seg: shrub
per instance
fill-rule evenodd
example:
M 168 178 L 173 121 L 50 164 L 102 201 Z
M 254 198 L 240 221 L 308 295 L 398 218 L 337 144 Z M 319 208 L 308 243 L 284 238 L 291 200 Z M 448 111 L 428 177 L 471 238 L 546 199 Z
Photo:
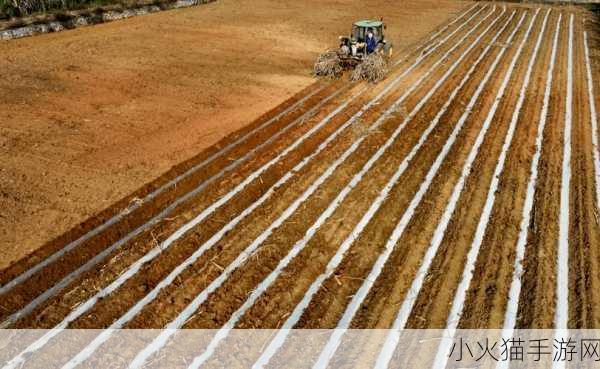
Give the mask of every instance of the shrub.
M 0 0 L 0 18 L 7 19 L 5 18 L 24 16 L 35 13 L 43 13 L 58 10 L 67 10 L 80 9 L 95 5 L 103 5 L 115 3 L 119 3 L 122 1 L 116 0 Z

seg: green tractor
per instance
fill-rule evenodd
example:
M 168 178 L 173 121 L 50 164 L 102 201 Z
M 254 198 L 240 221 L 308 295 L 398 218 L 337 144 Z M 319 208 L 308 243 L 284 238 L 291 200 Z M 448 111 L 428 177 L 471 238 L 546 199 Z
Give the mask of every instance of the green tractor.
M 362 62 L 365 57 L 369 54 L 367 48 L 367 32 L 372 32 L 376 45 L 375 49 L 370 51 L 381 55 L 387 58 L 391 58 L 393 53 L 393 45 L 386 40 L 384 32 L 386 27 L 382 19 L 378 21 L 372 20 L 361 20 L 353 24 L 352 31 L 350 36 L 340 36 L 340 45 L 338 54 L 342 63 L 345 68 L 353 68 L 357 65 Z
M 319 56 L 314 66 L 314 74 L 318 76 L 331 77 L 337 78 L 341 76 L 345 70 L 353 70 L 350 76 L 350 80 L 367 80 L 373 82 L 383 79 L 387 73 L 388 67 L 388 62 L 392 56 L 393 49 L 391 44 L 385 37 L 384 32 L 386 28 L 383 20 L 361 20 L 353 24 L 352 31 L 350 36 L 339 36 L 340 43 L 339 48 L 327 51 Z M 368 37 L 370 33 L 372 37 Z

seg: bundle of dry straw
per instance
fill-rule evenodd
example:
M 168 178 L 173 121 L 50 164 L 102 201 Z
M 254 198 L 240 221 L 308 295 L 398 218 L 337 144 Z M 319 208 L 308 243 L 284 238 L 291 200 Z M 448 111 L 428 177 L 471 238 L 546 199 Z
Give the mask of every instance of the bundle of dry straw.
M 365 57 L 362 62 L 355 68 L 350 77 L 351 81 L 366 80 L 372 82 L 378 82 L 386 76 L 388 72 L 388 63 L 387 59 L 383 56 L 377 53 L 373 53 Z
M 314 66 L 314 75 L 321 76 L 338 77 L 342 74 L 343 70 L 338 54 L 335 50 L 329 50 L 319 56 Z

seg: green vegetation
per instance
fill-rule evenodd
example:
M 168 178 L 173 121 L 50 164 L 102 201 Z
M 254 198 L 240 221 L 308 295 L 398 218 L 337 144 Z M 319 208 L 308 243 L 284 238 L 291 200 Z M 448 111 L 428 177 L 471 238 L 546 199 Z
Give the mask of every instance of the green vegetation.
M 0 0 L 0 19 L 7 19 L 13 17 L 21 17 L 36 13 L 44 13 L 65 10 L 74 10 L 106 5 L 110 4 L 121 3 L 121 1 L 115 0 Z

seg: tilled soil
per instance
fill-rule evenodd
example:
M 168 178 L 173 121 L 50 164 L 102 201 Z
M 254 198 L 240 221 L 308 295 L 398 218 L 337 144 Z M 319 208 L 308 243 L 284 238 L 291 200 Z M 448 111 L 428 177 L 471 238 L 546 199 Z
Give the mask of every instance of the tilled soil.
M 507 324 L 509 307 L 516 307 L 513 320 L 518 328 L 554 328 L 556 306 L 567 306 L 569 328 L 597 328 L 600 323 L 598 304 L 600 227 L 598 223 L 597 175 L 592 136 L 591 106 L 599 101 L 588 97 L 584 32 L 589 34 L 594 91 L 598 90 L 596 39 L 590 14 L 575 7 L 525 6 L 479 3 L 426 39 L 405 59 L 395 64 L 388 78 L 376 85 L 324 82 L 314 85 L 221 145 L 206 152 L 203 160 L 231 145 L 231 149 L 153 200 L 123 216 L 116 226 L 95 235 L 26 278 L 15 279 L 45 257 L 20 263 L 2 273 L 2 320 L 11 327 L 130 328 L 219 328 L 224 326 L 242 328 L 388 328 L 397 322 L 399 310 L 415 299 L 401 328 L 501 328 Z M 556 293 L 559 268 L 559 222 L 568 211 L 568 299 Z M 201 189 L 173 209 L 170 215 L 111 249 L 112 244 L 199 185 Z M 565 129 L 571 129 L 570 188 L 568 207 L 561 206 Z M 536 150 L 540 153 L 530 213 L 526 200 Z M 518 238 L 525 231 L 523 274 L 515 273 Z M 81 273 L 76 269 L 104 250 L 111 251 Z M 537 148 L 538 123 L 543 115 L 547 119 Z M 548 69 L 553 62 L 552 85 L 546 100 Z M 479 63 L 458 90 L 452 95 L 474 63 Z M 574 96 L 570 105 L 566 97 L 569 80 Z M 508 299 L 516 280 L 518 300 Z M 181 173 L 196 165 L 199 161 L 182 164 Z M 530 216 L 531 222 L 521 229 L 524 212 Z M 569 54 L 574 62 L 569 72 Z M 48 253 L 61 249 L 58 243 Z
M 152 181 L 154 185 L 177 174 L 182 162 L 196 163 L 202 159 L 200 152 L 222 143 L 257 119 L 262 121 L 262 114 L 281 105 L 316 82 L 311 74 L 316 55 L 337 44 L 339 35 L 348 34 L 352 23 L 359 19 L 384 17 L 388 25 L 387 34 L 397 55 L 461 11 L 467 1 L 447 0 L 409 0 L 398 6 L 385 0 L 371 1 L 372 11 L 365 12 L 364 2 L 352 0 L 332 3 L 325 7 L 319 1 L 224 0 L 206 5 L 157 13 L 99 25 L 0 43 L 0 194 L 0 270 L 55 240 L 58 248 L 68 239 L 60 236 L 73 228 L 72 234 L 79 234 L 101 218 L 124 208 L 124 202 L 114 209 L 110 206 L 125 197 L 127 202 L 146 193 L 139 188 Z

